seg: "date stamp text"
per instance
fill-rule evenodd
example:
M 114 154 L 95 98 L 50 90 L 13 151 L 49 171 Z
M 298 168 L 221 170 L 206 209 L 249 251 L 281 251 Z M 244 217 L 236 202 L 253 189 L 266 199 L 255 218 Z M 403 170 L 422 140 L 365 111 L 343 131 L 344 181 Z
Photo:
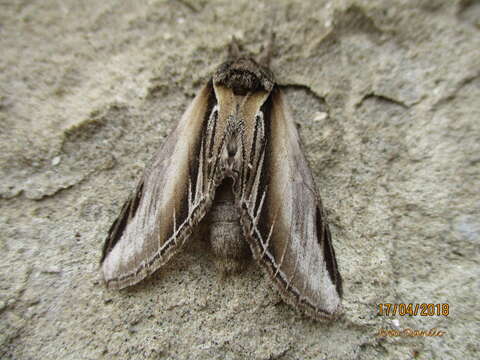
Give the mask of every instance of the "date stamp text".
M 382 303 L 378 304 L 379 316 L 397 316 L 395 315 L 403 316 L 449 316 L 449 304 L 445 303 L 441 304 L 427 303 L 418 304 L 408 303 L 410 304 L 402 303 Z

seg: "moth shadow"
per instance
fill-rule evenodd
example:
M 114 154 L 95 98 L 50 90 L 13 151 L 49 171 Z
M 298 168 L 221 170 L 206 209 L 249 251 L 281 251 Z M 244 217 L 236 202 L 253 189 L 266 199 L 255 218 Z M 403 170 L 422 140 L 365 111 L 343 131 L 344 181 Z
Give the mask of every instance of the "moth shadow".
M 213 282 L 217 281 L 224 285 L 231 284 L 242 278 L 245 279 L 247 273 L 257 273 L 261 272 L 259 268 L 251 256 L 245 259 L 244 265 L 240 271 L 233 273 L 225 274 L 218 270 L 215 263 L 218 259 L 213 253 L 207 240 L 201 239 L 193 239 L 186 246 L 167 263 L 138 283 L 121 290 L 121 292 L 131 295 L 138 293 L 147 293 L 158 287 L 165 287 L 169 288 L 181 284 L 192 283 L 193 286 L 203 279 L 209 279 Z

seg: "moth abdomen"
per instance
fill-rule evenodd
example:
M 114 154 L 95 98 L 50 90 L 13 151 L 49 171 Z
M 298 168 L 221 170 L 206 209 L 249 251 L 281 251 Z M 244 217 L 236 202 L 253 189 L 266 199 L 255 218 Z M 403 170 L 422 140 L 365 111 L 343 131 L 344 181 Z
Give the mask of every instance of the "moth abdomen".
M 240 214 L 235 203 L 232 187 L 233 182 L 227 177 L 217 189 L 214 201 L 211 209 L 205 220 L 208 227 L 207 236 L 212 250 L 215 256 L 215 262 L 217 267 L 223 275 L 239 272 L 244 266 L 245 261 L 249 254 L 249 246 L 245 239 L 240 222 Z

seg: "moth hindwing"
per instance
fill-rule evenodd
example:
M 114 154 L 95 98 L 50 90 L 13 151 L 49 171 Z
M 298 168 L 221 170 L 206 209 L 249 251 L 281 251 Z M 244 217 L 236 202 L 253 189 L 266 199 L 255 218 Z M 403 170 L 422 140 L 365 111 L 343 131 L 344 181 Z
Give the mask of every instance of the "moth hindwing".
M 285 301 L 316 319 L 332 319 L 341 309 L 342 281 L 338 270 L 330 233 L 309 167 L 301 149 L 299 136 L 281 90 L 275 82 L 271 71 L 263 64 L 250 57 L 231 54 L 199 92 L 157 154 L 151 166 L 146 169 L 134 193 L 127 201 L 108 233 L 101 260 L 103 277 L 110 288 L 122 288 L 135 284 L 166 264 L 190 239 L 202 220 L 210 225 L 210 241 L 222 271 L 229 272 L 238 270 L 244 258 L 251 254 L 274 283 Z

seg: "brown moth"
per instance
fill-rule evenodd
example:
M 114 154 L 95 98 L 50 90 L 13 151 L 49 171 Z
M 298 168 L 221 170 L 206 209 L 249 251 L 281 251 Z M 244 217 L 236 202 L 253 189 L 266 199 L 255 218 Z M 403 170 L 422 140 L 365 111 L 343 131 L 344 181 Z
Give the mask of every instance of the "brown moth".
M 241 56 L 237 44 L 230 46 L 228 61 L 220 65 L 208 83 L 201 89 L 140 180 L 134 192 L 123 207 L 119 216 L 111 227 L 104 245 L 101 261 L 103 276 L 108 287 L 120 289 L 137 283 L 164 265 L 191 239 L 201 223 L 209 225 L 209 240 L 221 271 L 225 273 L 237 271 L 250 253 L 274 283 L 285 301 L 315 319 L 332 319 L 339 313 L 341 307 L 342 285 L 329 230 L 320 200 L 316 192 L 313 177 L 301 149 L 299 136 L 281 90 L 267 66 L 269 50 L 263 60 L 257 61 L 248 56 Z

